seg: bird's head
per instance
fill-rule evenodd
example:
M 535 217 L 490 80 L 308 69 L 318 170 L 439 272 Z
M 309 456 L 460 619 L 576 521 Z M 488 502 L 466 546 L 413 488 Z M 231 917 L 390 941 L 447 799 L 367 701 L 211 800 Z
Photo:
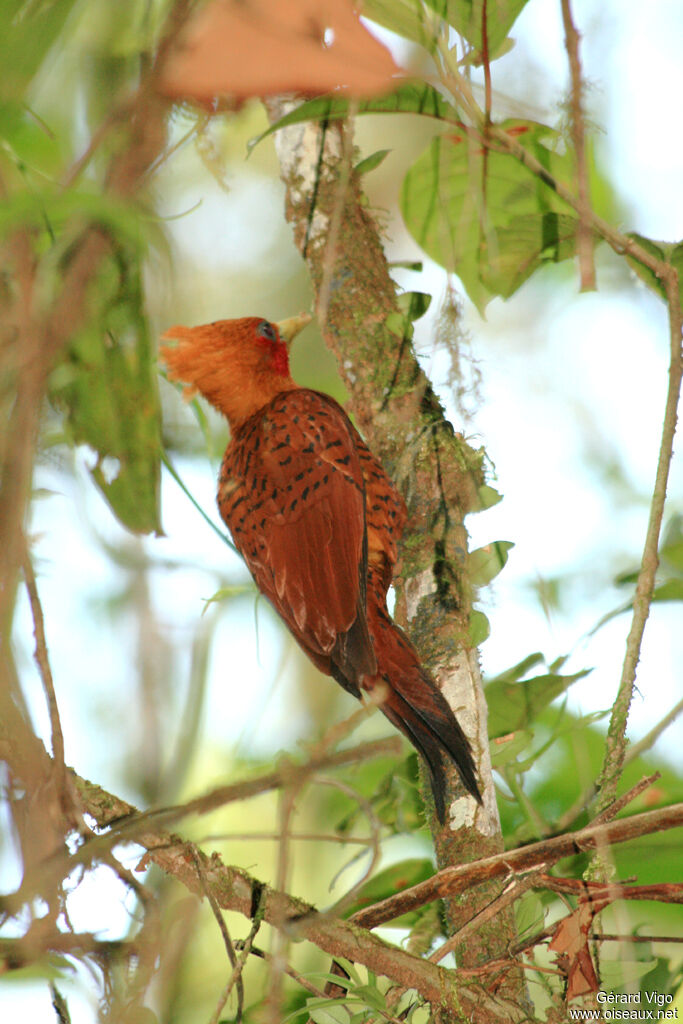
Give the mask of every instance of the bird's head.
M 163 341 L 176 343 L 162 345 L 158 353 L 166 365 L 169 380 L 184 381 L 183 395 L 189 399 L 198 392 L 228 418 L 233 432 L 247 419 L 283 391 L 290 390 L 296 386 L 290 375 L 288 352 L 292 340 L 311 320 L 310 314 L 303 313 L 276 323 L 255 317 L 219 321 L 196 327 L 173 326 L 162 336 Z

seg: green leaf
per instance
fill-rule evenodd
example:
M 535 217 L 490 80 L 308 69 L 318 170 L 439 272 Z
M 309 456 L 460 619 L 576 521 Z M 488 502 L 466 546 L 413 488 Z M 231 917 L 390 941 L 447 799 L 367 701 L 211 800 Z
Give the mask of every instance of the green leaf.
M 377 151 L 360 161 L 354 168 L 355 173 L 360 176 L 368 173 L 380 165 L 391 151 L 388 149 L 383 149 Z
M 398 761 L 394 758 L 378 758 L 353 767 L 351 781 L 353 787 L 370 801 L 380 821 L 390 833 L 412 833 L 417 831 L 423 823 L 422 801 L 419 794 L 417 756 L 414 752 Z M 328 820 L 335 821 L 335 830 L 343 835 L 348 834 L 363 817 L 363 813 L 357 800 L 352 800 L 338 792 L 331 791 L 326 796 L 326 813 Z
M 158 397 L 149 336 L 142 310 L 142 292 L 139 266 L 136 258 L 119 250 L 103 263 L 91 290 L 95 307 L 90 321 L 72 340 L 52 375 L 49 390 L 51 401 L 65 412 L 67 430 L 73 444 L 87 444 L 95 450 L 97 458 L 90 474 L 121 523 L 134 532 L 160 532 L 159 503 L 160 461 L 161 456 Z
M 39 0 L 29 3 L 24 0 L 0 0 L 0 64 L 2 71 L 0 82 L 0 96 L 4 99 L 20 97 L 42 64 L 48 52 L 56 41 L 74 5 L 75 0 Z
M 471 612 L 467 639 L 470 647 L 478 647 L 490 636 L 490 624 L 485 614 L 476 608 Z
M 407 332 L 412 330 L 410 322 L 403 313 L 395 312 L 391 312 L 384 320 L 384 327 L 398 338 L 403 338 Z
M 515 902 L 515 919 L 517 931 L 520 938 L 527 934 L 532 935 L 543 927 L 546 912 L 543 903 L 538 894 L 532 891 L 528 891 L 520 899 Z
M 22 102 L 10 101 L 0 103 L 0 137 L 3 143 L 3 147 L 21 170 L 38 170 L 41 176 L 56 176 L 59 172 L 61 161 L 60 145 L 57 139 L 48 129 Z
M 347 995 L 344 999 L 321 999 L 315 998 L 308 1001 L 308 1010 L 310 1018 L 315 1024 L 348 1024 L 348 1015 L 344 1007 L 351 1001 Z M 286 1020 L 292 1019 L 293 1016 L 286 1018 Z M 354 1004 L 359 1001 L 353 1000 Z
M 403 37 L 419 44 L 429 52 L 434 51 L 436 38 L 440 28 L 438 20 L 429 16 L 420 0 L 364 0 L 362 11 L 363 15 Z
M 492 296 L 510 297 L 542 263 L 560 261 L 574 255 L 577 220 L 572 211 L 545 182 L 508 154 L 485 150 L 478 140 L 461 131 L 437 137 L 411 167 L 403 182 L 400 204 L 406 225 L 418 243 L 437 263 L 458 274 L 469 296 L 482 313 Z M 529 121 L 506 121 L 500 126 L 519 140 L 555 179 L 570 181 L 573 175 L 572 158 L 549 149 L 547 143 L 559 145 L 559 135 L 545 126 Z
M 470 44 L 480 55 L 484 49 L 484 18 L 485 16 L 486 37 L 489 59 L 501 52 L 507 36 L 519 14 L 526 4 L 528 0 L 489 0 L 488 4 L 482 0 L 426 0 L 427 4 L 444 17 Z
M 497 676 L 492 682 L 497 681 L 513 682 L 522 678 L 533 668 L 544 661 L 543 655 L 539 652 L 536 652 L 527 656 L 518 663 Z
M 419 273 L 422 272 L 423 266 L 423 261 L 401 260 L 396 261 L 389 261 L 388 265 L 390 269 L 404 269 Z
M 490 754 L 492 766 L 499 770 L 506 765 L 517 761 L 518 755 L 533 741 L 533 732 L 529 730 L 516 730 L 490 741 Z
M 573 674 L 563 676 L 552 673 L 541 675 L 522 681 L 511 681 L 504 675 L 493 680 L 486 686 L 485 691 L 488 707 L 488 734 L 490 738 L 496 738 L 529 727 L 541 711 L 557 697 L 568 689 L 573 683 L 589 674 L 590 670 L 582 670 Z
M 421 292 L 405 292 L 398 296 L 397 302 L 399 307 L 403 312 L 409 321 L 412 322 L 422 317 L 427 311 L 430 305 L 432 296 L 430 294 Z
M 468 556 L 468 573 L 470 581 L 473 586 L 480 587 L 487 586 L 504 567 L 508 558 L 508 553 L 514 546 L 513 542 L 497 541 L 470 552 Z
M 515 40 L 509 37 L 504 39 L 500 46 L 492 51 L 489 45 L 488 59 L 489 63 L 509 53 L 515 47 Z M 480 50 L 471 49 L 459 62 L 461 66 L 481 66 L 484 62 L 484 53 Z
M 0 204 L 0 234 L 8 234 L 18 227 L 30 226 L 40 229 L 48 228 L 50 242 L 62 231 L 80 234 L 87 224 L 98 224 L 115 235 L 118 243 L 126 246 L 139 256 L 144 250 L 144 238 L 141 229 L 141 210 L 111 195 L 94 193 L 84 190 L 71 189 L 65 192 L 47 188 L 42 190 L 34 189 L 30 192 L 18 192 Z
M 683 302 L 683 242 L 673 243 L 658 241 L 653 241 L 635 232 L 627 234 L 651 255 L 658 259 L 669 263 L 678 271 L 679 281 L 679 294 Z M 634 256 L 627 251 L 626 256 L 628 262 L 642 280 L 653 290 L 666 300 L 666 291 L 663 281 L 655 275 L 651 269 L 647 267 Z
M 483 485 L 478 488 L 479 507 L 472 511 L 483 511 L 498 504 L 502 499 L 502 495 L 494 488 L 489 485 Z
M 677 570 L 683 571 L 683 515 L 677 514 L 671 517 L 666 526 L 663 539 L 659 554 L 661 562 L 666 563 Z
M 683 579 L 670 579 L 656 586 L 653 593 L 653 601 L 660 602 L 683 600 Z
M 386 95 L 372 98 L 351 106 L 351 102 L 347 97 L 336 95 L 322 96 L 305 102 L 281 118 L 260 135 L 249 141 L 248 146 L 249 152 L 261 141 L 274 132 L 289 125 L 300 123 L 311 120 L 331 120 L 347 118 L 352 108 L 355 114 L 384 113 L 412 113 L 456 124 L 460 121 L 456 109 L 444 99 L 434 87 L 421 82 L 406 82 L 393 92 Z
M 397 863 L 379 872 L 361 887 L 352 904 L 344 909 L 344 916 L 349 917 L 354 913 L 431 877 L 434 873 L 434 866 L 432 860 L 425 858 L 410 858 Z M 401 927 L 410 927 L 420 916 L 416 912 L 404 915 L 400 919 Z

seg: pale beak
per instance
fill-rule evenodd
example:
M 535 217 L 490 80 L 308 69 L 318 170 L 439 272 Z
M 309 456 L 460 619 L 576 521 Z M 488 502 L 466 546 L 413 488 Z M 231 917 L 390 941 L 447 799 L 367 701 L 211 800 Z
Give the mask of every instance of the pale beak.
M 288 348 L 296 335 L 305 327 L 310 323 L 312 319 L 311 315 L 305 312 L 301 312 L 300 314 L 275 323 L 277 329 L 280 337 L 285 343 Z

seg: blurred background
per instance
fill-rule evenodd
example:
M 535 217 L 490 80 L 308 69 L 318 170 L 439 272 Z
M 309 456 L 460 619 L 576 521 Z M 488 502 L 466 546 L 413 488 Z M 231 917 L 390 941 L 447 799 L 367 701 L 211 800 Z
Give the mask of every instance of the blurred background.
M 432 294 L 431 310 L 415 325 L 419 357 L 456 426 L 489 455 L 491 482 L 505 498 L 495 507 L 467 520 L 473 548 L 498 540 L 514 542 L 507 566 L 478 600 L 492 627 L 480 653 L 485 674 L 492 678 L 537 651 L 549 662 L 568 655 L 563 672 L 591 671 L 568 690 L 566 714 L 597 717 L 612 705 L 619 679 L 630 615 L 602 619 L 629 601 L 631 590 L 616 581 L 637 569 L 645 532 L 667 381 L 668 331 L 665 307 L 603 244 L 597 251 L 598 293 L 579 294 L 575 268 L 568 262 L 536 274 L 510 301 L 493 300 L 484 321 L 446 273 L 423 256 L 403 225 L 396 205 L 403 175 L 437 130 L 431 122 L 409 115 L 358 117 L 354 136 L 361 155 L 389 148 L 389 157 L 363 180 L 391 260 L 424 260 L 423 272 L 395 271 L 399 286 Z M 139 807 L 178 801 L 271 764 L 279 752 L 295 751 L 355 708 L 353 700 L 312 668 L 256 593 L 243 566 L 207 520 L 224 533 L 215 508 L 216 475 L 228 433 L 207 407 L 184 405 L 176 389 L 160 378 L 165 444 L 178 479 L 163 471 L 161 537 L 136 538 L 120 527 L 88 476 L 95 453 L 59 444 L 59 415 L 46 409 L 46 445 L 39 457 L 30 530 L 69 765 Z M 278 319 L 311 306 L 312 292 L 283 214 L 283 195 L 272 138 L 259 143 L 247 160 L 247 143 L 267 127 L 262 105 L 251 101 L 235 114 L 210 120 L 186 142 L 197 115 L 177 109 L 170 129 L 179 146 L 150 179 L 147 198 L 156 242 L 145 267 L 145 301 L 154 336 L 176 323 L 193 324 L 245 314 Z M 589 111 L 599 163 L 614 189 L 614 223 L 667 242 L 683 237 L 683 148 L 677 127 L 683 9 L 673 0 L 646 7 L 631 0 L 575 1 Z M 138 20 L 105 3 L 76 4 L 55 52 L 34 83 L 32 108 L 78 154 L 107 104 L 107 84 L 137 45 Z M 559 123 L 566 118 L 567 72 L 559 4 L 530 0 L 514 28 L 515 49 L 494 64 L 495 113 Z M 209 912 L 160 876 L 150 882 L 167 895 L 166 957 L 157 985 L 162 1021 L 208 1020 L 222 982 L 213 974 L 222 941 Z M 656 603 L 648 625 L 630 721 L 631 740 L 643 737 L 681 697 L 681 603 Z M 237 835 L 277 832 L 277 799 L 268 795 L 184 825 L 183 831 L 266 880 L 273 880 L 277 845 L 269 838 L 250 842 Z M 331 884 L 359 847 L 300 841 L 293 848 L 291 889 L 326 907 L 359 875 L 363 859 Z M 69 904 L 73 924 L 115 939 L 134 928 L 134 909 L 120 881 L 103 867 L 76 888 Z M 16 617 L 15 643 L 25 692 L 38 733 L 49 741 L 49 721 L 33 657 L 30 612 L 22 592 Z M 313 325 L 296 344 L 292 363 L 296 381 L 345 398 L 332 361 Z M 0 1019 L 52 1020 L 46 984 L 27 978 L 0 982 Z M 79 968 L 60 980 L 74 1024 L 97 1019 L 98 980 Z M 680 780 L 683 731 L 680 718 L 657 741 L 650 761 Z M 346 808 L 342 796 L 315 791 L 297 818 L 297 830 L 313 831 L 320 806 L 341 820 Z M 596 750 L 559 747 L 553 757 L 566 759 L 569 787 L 593 778 Z M 683 539 L 683 471 L 676 457 L 666 518 L 669 541 Z M 429 834 L 417 832 L 387 842 L 383 860 L 431 856 Z M 0 834 L 2 891 L 13 889 L 21 880 L 11 838 L 5 827 Z M 383 32 L 401 65 L 420 59 L 406 43 Z M 388 734 L 385 722 L 374 715 L 356 738 Z M 325 958 L 309 955 L 310 964 L 326 970 Z

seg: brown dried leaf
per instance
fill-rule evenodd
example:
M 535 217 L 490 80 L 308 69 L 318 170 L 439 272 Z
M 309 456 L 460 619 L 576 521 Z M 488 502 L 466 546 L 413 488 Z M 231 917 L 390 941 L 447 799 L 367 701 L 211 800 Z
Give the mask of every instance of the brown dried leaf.
M 206 103 L 223 94 L 242 99 L 288 92 L 321 93 L 343 86 L 349 94 L 366 96 L 387 91 L 394 85 L 393 77 L 398 70 L 389 52 L 362 24 L 350 0 L 213 0 L 191 22 L 175 51 L 169 56 L 161 83 L 161 91 L 169 97 L 194 99 Z
M 581 995 L 599 991 L 599 981 L 593 963 L 588 943 L 588 938 L 594 916 L 607 905 L 608 901 L 594 902 L 580 902 L 576 910 L 561 921 L 548 947 L 558 954 L 558 965 L 567 975 L 567 1002 Z

